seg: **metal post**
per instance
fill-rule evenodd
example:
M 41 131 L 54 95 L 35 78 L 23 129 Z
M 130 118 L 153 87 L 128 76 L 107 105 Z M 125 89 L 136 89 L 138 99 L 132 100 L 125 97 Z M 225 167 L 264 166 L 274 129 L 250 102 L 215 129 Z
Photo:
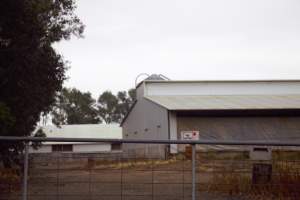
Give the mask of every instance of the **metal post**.
M 154 158 L 151 158 L 151 172 L 152 170 L 151 175 L 152 175 L 151 182 L 152 182 L 151 186 L 152 200 L 154 200 L 154 163 L 153 162 Z
M 185 194 L 185 156 L 183 156 L 183 164 L 182 168 L 183 166 L 182 171 L 182 175 L 183 173 L 182 178 L 182 184 L 183 182 L 182 187 L 182 199 L 184 200 Z
M 196 145 L 194 144 L 192 144 L 192 200 L 195 200 L 196 198 L 196 186 L 195 188 L 196 184 L 196 166 L 195 168 L 196 162 Z
M 27 200 L 27 195 L 28 187 L 27 183 L 28 179 L 28 159 L 29 143 L 27 142 L 25 142 L 24 160 L 23 177 L 23 187 L 22 196 L 22 200 Z
M 121 184 L 121 188 L 119 189 L 121 189 L 120 193 L 121 197 L 121 200 L 123 200 L 123 159 L 124 161 L 123 156 L 123 151 L 121 154 L 121 181 L 120 179 Z
M 56 160 L 57 167 L 56 172 L 56 200 L 59 200 L 59 176 L 60 170 L 59 172 L 60 166 L 60 159 L 59 154 L 56 154 L 57 159 Z
M 92 178 L 91 180 L 91 175 L 92 167 L 94 160 L 90 161 L 90 163 L 89 163 L 88 164 L 89 170 L 88 168 L 89 172 L 89 189 L 88 187 L 89 193 L 89 200 L 93 199 L 92 198 L 91 184 Z M 89 160 L 91 160 L 91 159 L 89 156 L 88 161 L 89 162 Z

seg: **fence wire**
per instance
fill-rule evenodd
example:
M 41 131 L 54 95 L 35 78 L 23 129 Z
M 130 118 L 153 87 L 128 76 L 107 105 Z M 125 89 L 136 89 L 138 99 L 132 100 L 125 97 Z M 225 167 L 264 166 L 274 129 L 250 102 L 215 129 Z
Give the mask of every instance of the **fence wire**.
M 30 200 L 120 200 L 191 200 L 193 196 L 193 181 L 194 183 L 194 199 L 214 199 L 218 200 L 233 199 L 239 200 L 246 199 L 288 199 L 293 200 L 300 199 L 300 152 L 296 148 L 287 150 L 281 149 L 273 150 L 271 160 L 256 160 L 251 158 L 249 151 L 225 151 L 196 149 L 194 163 L 192 153 L 187 147 L 187 150 L 170 155 L 166 158 L 150 155 L 141 149 L 137 149 L 138 153 L 128 152 L 86 154 L 82 153 L 61 153 L 29 154 L 28 165 L 27 193 L 26 198 Z M 8 168 L 1 167 L 0 188 L 0 200 L 7 200 L 22 199 L 22 182 L 24 167 L 24 161 L 19 165 Z M 18 160 L 24 160 L 21 156 Z M 193 172 L 193 162 L 195 167 Z

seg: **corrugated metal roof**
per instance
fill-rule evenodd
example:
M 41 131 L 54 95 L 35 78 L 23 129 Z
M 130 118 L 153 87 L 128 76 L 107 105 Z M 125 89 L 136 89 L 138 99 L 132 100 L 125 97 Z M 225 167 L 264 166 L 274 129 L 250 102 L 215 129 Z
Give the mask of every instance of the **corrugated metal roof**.
M 61 125 L 61 127 L 53 126 L 55 125 L 49 126 L 45 126 L 41 127 L 47 136 L 47 137 L 76 138 L 90 138 L 111 139 L 122 139 L 122 131 L 121 126 L 120 128 L 118 124 L 82 124 L 78 125 Z M 57 142 L 47 142 L 47 144 L 54 143 L 59 143 Z
M 300 109 L 300 95 L 225 95 L 207 96 L 203 95 L 193 96 L 173 95 L 175 96 L 146 96 L 145 98 L 170 110 L 215 110 L 238 109 Z
M 165 83 L 166 81 L 169 83 L 223 83 L 221 82 L 230 83 L 238 83 L 255 82 L 300 82 L 300 79 L 222 79 L 214 80 L 216 79 L 198 80 L 150 80 L 152 79 L 148 80 L 146 79 L 141 82 L 152 83 Z

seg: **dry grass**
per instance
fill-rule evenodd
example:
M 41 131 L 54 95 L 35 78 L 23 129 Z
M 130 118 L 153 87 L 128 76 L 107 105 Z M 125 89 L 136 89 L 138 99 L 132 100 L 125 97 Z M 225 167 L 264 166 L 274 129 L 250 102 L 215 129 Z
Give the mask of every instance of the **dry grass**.
M 249 159 L 249 152 L 245 151 L 218 151 L 210 150 L 212 151 L 201 152 L 197 152 L 198 160 L 203 160 L 207 161 L 212 160 L 244 160 Z
M 222 173 L 214 174 L 209 184 L 209 191 L 228 195 L 232 195 L 237 196 L 241 195 L 254 199 L 260 200 L 261 199 L 267 200 L 271 199 L 286 200 L 293 200 L 300 199 L 300 172 L 299 168 L 296 168 L 294 163 L 286 163 L 278 162 L 274 161 L 273 166 L 273 171 L 271 181 L 267 183 L 261 184 L 252 184 L 252 175 L 249 173 L 236 173 L 233 169 L 232 173 Z
M 139 167 L 154 167 L 159 166 L 172 164 L 178 162 L 180 162 L 177 157 L 173 157 L 173 158 L 166 160 L 161 160 L 155 159 L 157 160 L 150 159 L 152 160 L 147 159 L 143 159 L 123 161 L 118 162 L 114 161 L 105 161 L 89 160 L 84 168 L 87 169 L 92 169 L 90 168 L 97 169 L 108 169 L 106 168 L 113 169 L 127 169 Z
M 280 161 L 280 160 L 285 161 L 300 161 L 300 151 L 284 150 L 273 150 L 272 154 L 273 160 Z
M 5 192 L 9 191 L 11 192 L 16 191 L 20 189 L 20 185 L 15 183 L 21 182 L 20 181 L 21 177 L 19 176 L 18 171 L 19 170 L 13 169 L 6 169 L 2 168 L 4 169 L 0 169 L 0 191 Z
M 273 155 L 273 173 L 271 183 L 252 185 L 252 166 L 253 162 L 249 160 L 249 155 L 245 152 L 222 152 L 210 151 L 208 152 L 197 152 L 197 172 L 201 181 L 199 190 L 205 194 L 210 193 L 217 196 L 239 196 L 243 199 L 264 200 L 293 200 L 300 199 L 300 153 L 296 152 L 275 152 Z M 154 159 L 115 159 L 109 158 L 105 159 L 93 158 L 83 159 L 72 161 L 64 161 L 60 166 L 65 168 L 60 173 L 60 177 L 64 177 L 67 180 L 80 179 L 85 180 L 88 170 L 97 169 L 92 173 L 99 174 L 96 180 L 103 180 L 108 177 L 113 177 L 118 181 L 118 175 L 113 173 L 117 173 L 124 169 L 129 169 L 130 173 L 128 181 L 139 182 L 148 181 L 147 176 L 152 173 L 147 173 L 148 170 L 157 169 L 156 175 L 165 181 L 170 181 L 174 180 L 175 174 L 162 173 L 158 171 L 178 170 L 178 177 L 181 177 L 182 167 L 186 170 L 186 186 L 190 183 L 188 170 L 191 170 L 191 161 L 186 158 L 183 153 L 166 160 Z M 0 170 L 0 182 L 19 182 L 20 178 L 16 172 L 12 170 Z M 47 166 L 39 166 L 30 170 L 38 169 L 39 173 L 38 175 L 45 179 L 56 177 L 55 171 L 51 174 L 43 174 L 43 169 L 51 169 L 56 166 L 56 163 L 47 162 Z M 64 175 L 69 169 L 74 169 L 74 174 L 72 176 L 68 173 Z M 141 168 L 143 172 L 134 172 L 140 170 Z M 45 186 L 45 191 L 50 190 Z M 105 175 L 104 172 L 112 174 Z M 140 187 L 135 190 L 139 192 Z M 0 194 L 2 190 L 0 185 Z M 111 169 L 116 169 L 116 171 L 110 170 Z M 76 190 L 80 190 L 79 186 Z M 21 184 L 14 184 L 17 186 Z

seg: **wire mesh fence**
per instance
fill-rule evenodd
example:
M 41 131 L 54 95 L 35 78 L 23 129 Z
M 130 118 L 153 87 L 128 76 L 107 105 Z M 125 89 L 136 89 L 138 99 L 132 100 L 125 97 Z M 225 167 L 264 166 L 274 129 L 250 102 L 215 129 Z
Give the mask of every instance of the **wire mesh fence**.
M 80 153 L 51 153 L 29 154 L 28 163 L 27 191 L 25 199 L 32 200 L 97 200 L 169 200 L 214 199 L 222 200 L 229 199 L 300 199 L 300 152 L 296 147 L 292 150 L 278 149 L 273 151 L 270 159 L 264 160 L 251 158 L 250 151 L 246 150 L 239 151 L 206 149 L 199 149 L 200 144 L 192 144 L 195 148 L 187 148 L 183 151 L 163 157 L 152 155 L 142 149 L 136 149 L 139 153 L 125 151 L 114 153 L 94 153 L 90 154 Z M 23 161 L 20 166 L 16 165 L 10 168 L 1 167 L 0 198 L 4 200 L 23 199 L 24 177 L 23 171 L 25 162 Z M 18 158 L 24 161 L 24 155 Z M 145 147 L 150 144 L 142 143 Z

